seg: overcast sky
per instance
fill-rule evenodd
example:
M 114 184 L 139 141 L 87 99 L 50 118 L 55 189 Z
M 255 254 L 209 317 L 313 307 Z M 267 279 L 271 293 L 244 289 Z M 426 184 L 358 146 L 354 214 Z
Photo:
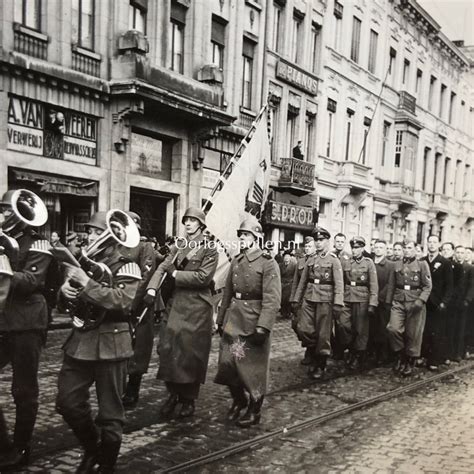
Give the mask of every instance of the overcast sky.
M 445 35 L 451 40 L 464 40 L 466 45 L 474 45 L 474 0 L 418 0 L 424 9 L 440 24 Z

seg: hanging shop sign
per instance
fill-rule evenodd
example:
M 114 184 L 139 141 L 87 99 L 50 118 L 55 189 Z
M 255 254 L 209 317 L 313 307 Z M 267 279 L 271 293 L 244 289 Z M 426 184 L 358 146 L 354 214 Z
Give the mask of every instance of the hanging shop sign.
M 98 119 L 81 113 L 22 97 L 11 95 L 9 97 L 7 132 L 8 149 L 58 159 L 93 165 L 97 165 L 97 149 Z
M 314 227 L 313 220 L 313 209 L 310 207 L 306 207 L 274 201 L 268 201 L 266 208 L 265 218 L 265 222 L 274 226 L 305 230 L 310 230 Z

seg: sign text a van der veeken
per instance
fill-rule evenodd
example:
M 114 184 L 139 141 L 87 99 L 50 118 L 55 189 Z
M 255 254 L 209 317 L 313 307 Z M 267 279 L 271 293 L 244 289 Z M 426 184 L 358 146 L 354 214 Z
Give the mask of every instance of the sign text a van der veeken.
M 98 119 L 89 115 L 22 97 L 10 95 L 9 99 L 7 131 L 8 149 L 58 159 L 62 159 L 96 166 L 97 158 Z

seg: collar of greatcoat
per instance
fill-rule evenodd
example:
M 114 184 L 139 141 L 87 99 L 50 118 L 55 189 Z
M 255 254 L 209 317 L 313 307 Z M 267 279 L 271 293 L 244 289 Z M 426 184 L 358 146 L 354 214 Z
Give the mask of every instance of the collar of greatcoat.
M 247 257 L 247 259 L 251 262 L 255 261 L 258 258 L 263 254 L 262 250 L 258 248 L 251 248 L 253 249 L 249 249 L 245 252 L 241 253 L 240 257 L 239 255 L 239 259 L 240 261 L 243 257 Z

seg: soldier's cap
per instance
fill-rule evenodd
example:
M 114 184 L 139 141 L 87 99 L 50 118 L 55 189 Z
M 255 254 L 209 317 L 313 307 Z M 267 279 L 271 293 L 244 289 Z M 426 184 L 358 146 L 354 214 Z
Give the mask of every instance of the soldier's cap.
M 366 246 L 366 242 L 364 238 L 360 236 L 355 236 L 357 237 L 353 237 L 350 241 L 350 244 L 351 248 L 362 248 Z
M 314 241 L 314 238 L 311 236 L 306 236 L 304 239 L 304 244 L 306 244 Z
M 326 239 L 330 239 L 331 236 L 329 232 L 325 229 L 321 227 L 317 226 L 313 229 L 312 233 L 312 237 L 316 240 Z

